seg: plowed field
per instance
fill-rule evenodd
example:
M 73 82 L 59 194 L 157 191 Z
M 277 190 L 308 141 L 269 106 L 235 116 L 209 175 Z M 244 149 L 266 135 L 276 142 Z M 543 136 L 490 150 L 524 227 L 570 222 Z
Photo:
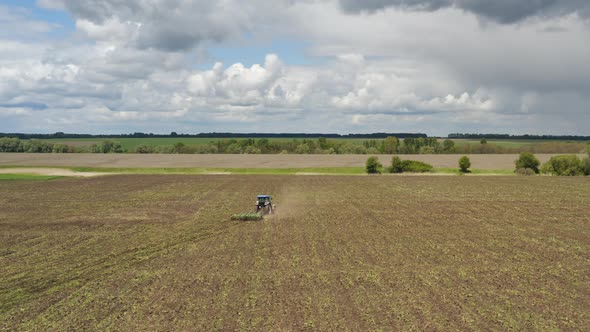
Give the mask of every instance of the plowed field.
M 112 168 L 116 167 L 131 168 L 227 168 L 301 168 L 324 167 L 364 167 L 368 155 L 251 155 L 245 154 L 235 155 L 213 154 L 209 155 L 203 154 L 182 155 L 174 154 L 170 155 L 154 154 L 80 154 L 0 153 L 0 165 L 48 167 L 52 166 L 69 167 L 101 167 Z M 505 154 L 501 155 L 495 154 L 475 154 L 469 156 L 473 169 L 514 169 L 514 161 L 518 159 L 518 155 Z M 417 160 L 429 163 L 438 168 L 457 168 L 460 155 L 426 155 L 399 155 L 404 159 Z M 378 155 L 380 161 L 385 165 L 391 165 L 392 155 Z M 550 154 L 536 154 L 541 162 L 545 162 L 555 155 Z
M 121 175 L 82 179 L 66 178 L 40 182 L 24 181 L 0 181 L 0 329 L 8 331 L 30 330 L 51 331 L 314 330 L 590 330 L 590 179 L 546 177 L 416 177 L 264 176 L 214 175 L 205 176 Z M 250 211 L 257 193 L 274 195 L 279 213 L 260 222 L 230 222 L 230 214 Z

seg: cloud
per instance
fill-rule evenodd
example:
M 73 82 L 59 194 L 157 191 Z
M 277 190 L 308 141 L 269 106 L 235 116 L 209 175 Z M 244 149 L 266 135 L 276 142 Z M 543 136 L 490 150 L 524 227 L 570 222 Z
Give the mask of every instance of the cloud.
M 221 41 L 238 37 L 251 26 L 250 18 L 257 11 L 255 6 L 233 0 L 210 1 L 206 0 L 189 1 L 173 0 L 133 1 L 109 0 L 100 1 L 80 0 L 44 0 L 40 4 L 48 8 L 66 8 L 76 19 L 78 28 L 86 33 L 90 37 L 98 40 L 113 39 L 119 39 L 138 48 L 145 49 L 155 49 L 167 51 L 184 51 L 189 50 L 201 43 L 209 41 Z
M 514 23 L 533 16 L 548 17 L 567 15 L 574 13 L 582 16 L 587 17 L 590 12 L 590 3 L 585 0 L 520 0 L 518 1 L 510 0 L 399 0 L 340 0 L 340 4 L 345 11 L 354 13 L 363 11 L 372 12 L 390 7 L 394 7 L 408 10 L 433 11 L 445 8 L 457 8 L 472 13 L 476 15 L 502 23 Z
M 172 131 L 197 132 L 202 131 L 333 132 L 416 131 L 440 135 L 460 131 L 483 131 L 557 133 L 556 122 L 570 133 L 584 134 L 587 130 L 590 83 L 590 45 L 586 41 L 590 27 L 584 19 L 585 2 L 555 1 L 411 1 L 278 0 L 271 3 L 260 0 L 183 1 L 179 0 L 128 1 L 116 0 L 95 1 L 43 0 L 38 3 L 54 10 L 69 10 L 75 21 L 75 32 L 60 39 L 42 37 L 51 33 L 51 24 L 24 31 L 38 21 L 28 10 L 0 10 L 0 22 L 20 22 L 23 33 L 0 32 L 0 131 L 74 131 L 87 132 Z M 236 49 L 233 59 L 242 54 L 239 47 L 249 40 L 303 40 L 301 54 L 310 54 L 306 65 L 293 65 L 291 49 L 270 49 L 256 61 L 242 60 L 223 63 L 208 52 L 213 44 Z M 520 24 L 482 24 L 482 17 L 502 23 L 516 22 Z M 212 64 L 204 68 L 203 59 Z

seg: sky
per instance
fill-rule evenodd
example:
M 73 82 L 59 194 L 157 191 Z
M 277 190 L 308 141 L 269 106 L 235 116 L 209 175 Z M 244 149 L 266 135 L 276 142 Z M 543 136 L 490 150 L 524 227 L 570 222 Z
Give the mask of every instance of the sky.
M 0 132 L 52 133 L 57 132 L 107 134 L 139 132 L 167 133 L 234 132 L 297 132 L 332 133 L 419 132 L 440 136 L 455 133 L 565 134 L 590 136 L 590 0 L 330 0 L 100 0 L 4 0 L 0 2 Z

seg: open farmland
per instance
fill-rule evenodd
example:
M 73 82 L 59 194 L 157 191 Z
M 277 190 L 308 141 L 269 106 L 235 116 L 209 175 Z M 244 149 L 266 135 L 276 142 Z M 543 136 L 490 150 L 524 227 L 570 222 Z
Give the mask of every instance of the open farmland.
M 110 139 L 104 138 L 83 138 L 47 139 L 43 139 L 43 141 L 78 146 L 88 146 L 93 144 L 97 144 L 105 140 L 112 140 L 121 143 L 122 147 L 129 151 L 135 151 L 136 147 L 140 145 L 154 146 L 169 145 L 180 143 L 187 145 L 203 145 L 217 142 L 221 140 L 226 140 L 233 139 L 237 141 L 242 141 L 248 138 L 211 138 L 189 137 L 178 137 L 156 138 L 145 137 L 143 138 L 116 138 Z M 368 139 L 334 138 L 330 138 L 331 141 L 358 144 L 364 144 L 362 143 Z M 292 138 L 287 137 L 283 138 L 270 138 L 267 140 L 274 142 L 299 141 L 299 142 L 304 140 L 301 138 Z M 308 138 L 311 139 L 318 139 L 316 138 Z
M 0 153 L 0 166 L 79 167 L 114 168 L 311 168 L 334 167 L 364 167 L 368 155 L 250 155 L 246 154 L 234 155 L 215 154 L 209 155 L 193 154 L 189 155 L 135 154 L 57 154 L 25 153 Z M 503 154 L 474 154 L 468 155 L 472 163 L 472 168 L 477 169 L 489 170 L 514 169 L 514 162 L 519 155 Z M 404 159 L 417 160 L 429 163 L 436 168 L 457 168 L 459 155 L 399 155 Z M 392 155 L 377 155 L 381 162 L 385 165 L 391 164 Z M 546 162 L 555 154 L 538 154 L 537 156 L 541 162 Z
M 578 152 L 583 150 L 585 142 L 578 141 L 556 140 L 510 139 L 488 139 L 488 144 L 498 146 L 504 148 L 517 148 L 526 147 L 534 151 L 539 153 L 543 152 L 554 153 Z M 133 152 L 138 146 L 142 145 L 153 146 L 174 145 L 178 143 L 195 146 L 200 145 L 214 144 L 221 140 L 228 140 L 231 138 L 210 138 L 178 137 L 156 138 L 145 137 L 143 138 L 117 138 L 109 139 L 120 143 L 125 150 Z M 62 138 L 60 139 L 42 139 L 46 142 L 76 146 L 89 146 L 93 144 L 97 144 L 108 139 L 98 138 Z M 474 147 L 480 146 L 480 139 L 452 139 L 459 149 L 467 145 Z M 349 143 L 361 145 L 371 139 L 335 138 L 330 138 L 330 142 Z M 293 138 L 285 137 L 283 138 L 269 138 L 269 142 L 289 142 L 294 140 L 298 142 L 302 142 L 303 138 Z M 238 141 L 242 141 L 246 138 L 233 138 Z M 442 138 L 438 140 L 442 143 L 446 138 Z M 377 143 L 383 141 L 383 139 L 376 139 Z M 309 138 L 307 139 L 317 140 L 317 138 Z M 535 150 L 541 148 L 539 152 Z
M 121 175 L 82 179 L 64 178 L 47 181 L 0 181 L 0 329 L 8 331 L 23 330 L 63 331 L 94 330 L 365 330 L 590 330 L 590 180 L 586 178 L 530 177 L 367 177 L 316 176 L 312 177 L 223 175 L 207 176 Z M 274 194 L 279 213 L 261 222 L 230 222 L 230 214 L 250 211 L 257 193 Z

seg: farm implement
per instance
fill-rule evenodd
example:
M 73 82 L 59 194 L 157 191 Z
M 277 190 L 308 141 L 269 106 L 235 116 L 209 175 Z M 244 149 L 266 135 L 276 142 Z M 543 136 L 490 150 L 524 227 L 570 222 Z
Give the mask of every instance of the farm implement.
M 274 214 L 275 212 L 276 206 L 272 204 L 272 199 L 270 195 L 258 195 L 257 197 L 255 211 L 247 213 L 239 214 L 234 214 L 231 218 L 231 220 L 238 221 L 258 221 L 263 219 L 265 215 Z

